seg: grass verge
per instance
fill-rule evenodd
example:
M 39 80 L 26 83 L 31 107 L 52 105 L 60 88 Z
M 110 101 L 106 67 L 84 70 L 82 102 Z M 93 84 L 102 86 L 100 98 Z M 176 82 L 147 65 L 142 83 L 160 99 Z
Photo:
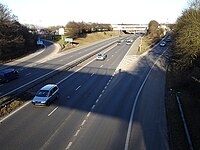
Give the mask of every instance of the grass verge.
M 191 85 L 193 87 L 192 84 L 197 84 L 193 82 L 189 82 L 190 86 L 181 85 L 182 84 L 177 84 L 177 81 L 181 82 L 180 80 L 184 81 L 184 78 L 181 77 L 176 74 L 169 69 L 168 69 L 167 73 L 166 90 L 166 108 L 167 112 L 168 128 L 170 140 L 170 149 L 175 150 L 187 150 L 189 149 L 181 116 L 176 99 L 176 94 L 178 93 L 182 107 L 189 132 L 194 149 L 200 149 L 200 127 L 199 129 L 200 121 L 200 102 L 196 92 L 195 94 L 197 95 L 192 94 L 194 91 L 194 87 L 192 92 L 190 87 Z

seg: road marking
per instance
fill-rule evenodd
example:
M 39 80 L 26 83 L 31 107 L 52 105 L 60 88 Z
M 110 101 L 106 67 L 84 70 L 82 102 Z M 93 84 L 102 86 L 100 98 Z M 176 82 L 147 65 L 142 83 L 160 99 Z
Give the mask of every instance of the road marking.
M 84 120 L 81 125 L 82 126 L 85 124 L 86 120 Z
M 67 145 L 66 150 L 69 150 L 72 144 L 72 142 L 69 142 L 68 147 Z
M 24 76 L 28 76 L 32 74 L 30 73 L 29 73 Z
M 106 91 L 104 90 L 101 92 L 104 93 Z
M 54 107 L 54 110 L 48 114 L 48 117 L 52 115 L 58 108 L 57 106 L 55 109 Z
M 74 57 L 72 56 L 74 55 L 70 56 L 70 58 Z
M 95 106 L 94 104 L 92 107 L 92 111 L 95 107 Z
M 59 61 L 62 62 L 64 60 L 62 59 Z
M 91 114 L 91 113 L 90 111 L 87 115 L 88 118 Z M 95 104 L 94 106 L 93 104 L 94 107 L 91 108 L 94 109 L 95 108 Z
M 80 129 L 78 130 L 77 131 L 74 136 L 77 136 L 80 131 Z
M 110 59 L 107 59 L 108 62 Z
M 0 120 L 0 124 L 1 123 L 7 119 L 15 113 L 17 112 L 32 102 L 30 101 L 26 103 L 14 111 L 12 112 L 8 115 L 2 119 Z
M 99 98 L 102 97 L 102 93 L 101 95 L 100 93 Z
M 102 68 L 104 66 L 102 65 L 99 67 Z
M 92 76 L 96 73 L 92 73 L 91 76 Z
M 80 87 L 81 89 L 81 85 L 79 86 L 75 89 L 77 91 Z
M 99 97 L 96 101 L 97 104 L 99 101 Z
M 135 112 L 137 102 L 139 98 L 139 96 L 147 80 L 150 75 L 150 74 L 154 67 L 157 63 L 159 60 L 164 54 L 167 50 L 167 48 L 158 58 L 152 66 L 148 73 L 139 89 L 139 91 L 137 93 L 132 109 L 130 118 L 128 128 L 126 139 L 125 144 L 124 150 L 128 150 L 130 138 L 132 129 L 133 119 Z

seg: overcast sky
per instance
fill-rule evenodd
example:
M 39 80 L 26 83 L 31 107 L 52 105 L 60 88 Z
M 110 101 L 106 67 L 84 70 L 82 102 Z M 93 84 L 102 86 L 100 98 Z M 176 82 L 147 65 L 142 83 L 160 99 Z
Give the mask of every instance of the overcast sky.
M 62 25 L 66 25 L 70 21 L 80 21 L 89 22 L 106 23 L 113 24 L 126 23 L 130 24 L 139 23 L 143 23 L 148 24 L 150 20 L 154 19 L 161 23 L 173 23 L 176 21 L 177 17 L 181 15 L 182 11 L 188 6 L 188 0 L 120 0 L 73 0 L 0 0 L 0 3 L 7 5 L 9 9 L 11 9 L 13 14 L 15 14 L 18 18 L 19 22 L 33 24 L 43 26 Z

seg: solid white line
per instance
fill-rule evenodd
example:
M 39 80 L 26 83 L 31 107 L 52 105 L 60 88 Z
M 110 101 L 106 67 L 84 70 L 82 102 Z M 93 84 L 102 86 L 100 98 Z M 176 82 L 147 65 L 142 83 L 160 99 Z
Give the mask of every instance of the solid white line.
M 80 87 L 81 89 L 81 85 L 79 86 L 75 89 L 77 91 Z
M 30 73 L 29 73 L 24 76 L 28 76 L 32 74 Z
M 181 117 L 183 122 L 186 135 L 189 147 L 190 150 L 193 150 L 193 146 L 191 140 L 188 128 L 185 120 L 184 113 L 181 106 L 180 100 L 177 94 L 176 95 L 176 99 L 178 103 L 179 109 L 181 113 Z
M 67 145 L 66 150 L 70 149 L 70 148 L 72 144 L 72 142 L 69 142 L 68 147 Z
M 58 108 L 57 106 L 55 109 L 54 107 L 54 110 L 48 114 L 48 117 L 52 115 Z
M 127 134 L 125 143 L 125 147 L 124 150 L 128 150 L 129 143 L 130 139 L 131 131 L 133 122 L 133 118 L 135 113 L 136 105 L 139 98 L 139 96 L 149 76 L 154 67 L 160 58 L 166 51 L 166 49 L 158 58 L 153 65 L 149 71 L 142 84 L 140 87 L 135 99 L 131 114 L 130 118 L 129 123 Z
M 11 113 L 2 119 L 0 120 L 0 124 L 1 123 L 7 119 L 15 113 L 17 112 L 32 102 L 30 101 L 26 103 Z

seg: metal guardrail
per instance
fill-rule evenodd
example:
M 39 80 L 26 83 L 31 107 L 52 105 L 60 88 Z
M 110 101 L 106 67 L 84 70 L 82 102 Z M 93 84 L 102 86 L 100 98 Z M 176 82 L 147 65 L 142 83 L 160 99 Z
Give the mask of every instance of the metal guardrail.
M 26 85 L 23 90 L 22 88 L 20 92 L 19 90 L 15 95 L 14 93 L 12 96 L 5 100 L 1 102 L 0 103 L 0 109 L 14 101 L 15 99 L 19 98 L 21 94 L 22 94 L 29 89 L 30 89 L 44 81 L 47 80 L 52 77 L 58 74 L 63 70 L 67 70 L 67 71 L 73 68 L 79 64 L 85 61 L 93 56 L 98 53 L 111 46 L 116 43 L 117 40 L 116 40 L 111 43 L 104 46 L 91 53 L 90 53 L 84 57 L 82 58 L 80 58 L 76 60 L 72 64 L 68 64 L 61 67 L 63 69 L 59 70 L 56 70 L 47 75 L 47 73 L 45 76 L 40 79 L 40 78 L 34 82 Z M 7 94 L 6 96 L 8 96 Z

